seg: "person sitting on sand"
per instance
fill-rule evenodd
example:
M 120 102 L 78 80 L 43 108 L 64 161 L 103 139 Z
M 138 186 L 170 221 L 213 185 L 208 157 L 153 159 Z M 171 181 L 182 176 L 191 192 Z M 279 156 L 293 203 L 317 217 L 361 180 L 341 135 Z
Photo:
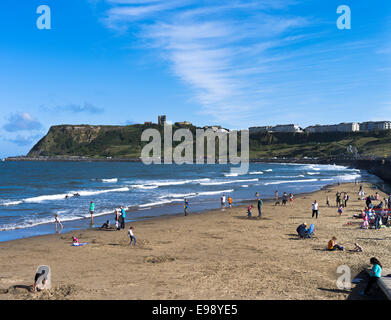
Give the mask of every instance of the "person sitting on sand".
M 355 243 L 355 246 L 354 251 L 357 252 L 363 252 L 363 250 L 361 246 L 357 243 Z
M 337 249 L 343 251 L 344 249 L 344 247 L 337 244 L 336 242 L 337 238 L 334 236 L 328 243 L 328 250 L 331 251 L 335 251 Z
M 251 218 L 252 215 L 251 210 L 253 207 L 251 204 L 248 208 L 248 209 L 247 213 L 249 218 Z
M 370 260 L 370 262 L 373 266 L 371 270 L 369 271 L 370 275 L 370 278 L 368 283 L 366 287 L 363 291 L 360 292 L 361 295 L 365 296 L 369 295 L 369 292 L 372 286 L 381 278 L 382 266 L 378 259 L 377 259 L 374 257 L 373 256 Z
M 303 223 L 302 224 L 298 226 L 297 230 L 296 230 L 298 234 L 301 238 L 305 238 L 306 237 L 308 233 L 307 225 L 305 222 Z
M 79 242 L 78 238 L 74 237 L 72 237 L 72 240 L 73 244 L 79 244 Z
M 110 227 L 110 223 L 108 219 L 101 227 L 100 229 L 109 229 Z
M 47 279 L 47 274 L 45 274 L 45 270 L 42 270 L 42 273 L 36 273 L 34 280 L 34 283 L 32 287 L 33 287 L 33 291 L 36 292 L 37 290 L 38 280 L 42 277 L 43 277 L 42 281 L 43 287 L 39 290 L 43 290 L 46 289 Z

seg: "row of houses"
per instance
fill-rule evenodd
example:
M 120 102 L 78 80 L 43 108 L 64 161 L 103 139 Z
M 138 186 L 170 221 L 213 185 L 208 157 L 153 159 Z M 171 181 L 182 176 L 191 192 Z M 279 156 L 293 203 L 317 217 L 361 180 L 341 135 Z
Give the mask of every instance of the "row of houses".
M 304 129 L 300 127 L 296 124 L 292 124 L 271 126 L 264 126 L 250 127 L 249 130 L 250 134 L 261 132 L 292 132 L 290 133 L 298 132 L 296 133 L 304 132 L 313 133 L 336 132 L 346 132 L 369 131 L 376 131 L 387 130 L 391 129 L 391 121 L 371 121 L 359 123 L 355 122 L 347 123 L 343 123 L 331 125 L 319 125 L 309 126 Z

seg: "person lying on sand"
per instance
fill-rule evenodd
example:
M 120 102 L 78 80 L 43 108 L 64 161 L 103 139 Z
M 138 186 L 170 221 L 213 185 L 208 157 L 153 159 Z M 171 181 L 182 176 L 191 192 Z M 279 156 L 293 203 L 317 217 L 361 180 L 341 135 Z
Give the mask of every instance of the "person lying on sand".
M 355 243 L 355 246 L 354 251 L 357 252 L 363 252 L 363 250 L 361 246 L 357 243 Z

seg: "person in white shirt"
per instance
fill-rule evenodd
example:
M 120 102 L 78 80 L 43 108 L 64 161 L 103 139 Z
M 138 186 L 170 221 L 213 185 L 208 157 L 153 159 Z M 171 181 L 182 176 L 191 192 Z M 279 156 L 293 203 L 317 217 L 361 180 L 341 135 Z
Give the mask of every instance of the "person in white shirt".
M 312 203 L 312 219 L 316 214 L 316 218 L 318 218 L 318 207 L 319 205 L 316 200 Z
M 223 209 L 225 206 L 226 198 L 224 194 L 223 194 L 221 198 L 221 205 Z
M 128 231 L 128 235 L 130 239 L 129 247 L 130 245 L 131 247 L 132 241 L 134 241 L 134 245 L 136 245 L 136 239 L 133 233 L 133 227 L 130 227 Z

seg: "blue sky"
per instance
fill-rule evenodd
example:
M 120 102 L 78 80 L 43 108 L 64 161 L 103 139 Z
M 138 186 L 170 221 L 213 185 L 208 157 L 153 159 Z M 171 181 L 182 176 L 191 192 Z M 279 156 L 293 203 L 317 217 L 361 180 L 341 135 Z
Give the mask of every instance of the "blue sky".
M 51 125 L 64 124 L 123 124 L 156 121 L 159 114 L 166 114 L 169 121 L 190 121 L 197 125 L 220 124 L 227 128 L 241 129 L 256 125 L 296 123 L 302 126 L 350 121 L 391 120 L 391 2 L 382 0 L 225 0 L 68 0 L 28 0 L 22 1 L 2 0 L 0 13 L 0 157 L 25 154 L 47 132 Z M 40 30 L 36 27 L 37 7 L 44 4 L 51 8 L 51 30 Z M 339 30 L 336 25 L 339 5 L 348 5 L 351 10 L 351 30 Z

